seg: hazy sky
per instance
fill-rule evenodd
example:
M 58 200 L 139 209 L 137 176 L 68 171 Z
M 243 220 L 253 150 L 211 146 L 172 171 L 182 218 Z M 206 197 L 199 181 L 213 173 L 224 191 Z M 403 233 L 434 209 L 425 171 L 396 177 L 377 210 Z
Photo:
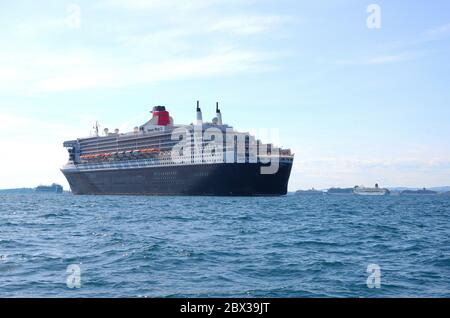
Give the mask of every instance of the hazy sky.
M 56 182 L 68 186 L 59 169 L 68 159 L 62 144 L 64 140 L 88 135 L 93 122 L 98 119 L 103 127 L 127 129 L 145 122 L 153 105 L 166 105 L 177 123 L 191 123 L 195 118 L 195 102 L 199 98 L 205 119 L 213 118 L 215 101 L 220 101 L 224 121 L 238 129 L 279 129 L 279 144 L 292 148 L 296 155 L 289 189 L 337 186 L 372 185 L 376 182 L 383 186 L 435 186 L 450 185 L 450 1 L 386 1 L 338 0 L 334 1 L 198 0 L 183 1 L 167 0 L 33 1 L 0 1 L 0 188 L 31 186 Z M 374 2 L 381 10 L 381 28 L 369 28 L 367 7 Z

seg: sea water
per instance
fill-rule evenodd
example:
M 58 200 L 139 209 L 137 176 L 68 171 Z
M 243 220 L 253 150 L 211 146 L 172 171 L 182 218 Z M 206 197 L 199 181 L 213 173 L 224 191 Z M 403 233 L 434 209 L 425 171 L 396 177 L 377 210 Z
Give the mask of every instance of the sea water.
M 2 194 L 0 198 L 0 297 L 418 297 L 450 297 L 450 197 L 432 196 L 400 197 L 325 196 L 233 197 L 84 196 L 40 194 Z

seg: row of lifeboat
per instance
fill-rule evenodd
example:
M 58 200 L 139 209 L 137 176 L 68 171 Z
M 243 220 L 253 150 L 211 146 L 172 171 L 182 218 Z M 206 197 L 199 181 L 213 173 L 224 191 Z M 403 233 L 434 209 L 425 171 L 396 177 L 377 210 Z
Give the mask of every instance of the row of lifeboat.
M 113 157 L 133 156 L 137 156 L 149 154 L 159 153 L 161 149 L 153 148 L 144 148 L 146 149 L 131 150 L 119 152 L 93 154 L 81 155 L 80 158 L 84 160 L 101 159 L 107 159 Z

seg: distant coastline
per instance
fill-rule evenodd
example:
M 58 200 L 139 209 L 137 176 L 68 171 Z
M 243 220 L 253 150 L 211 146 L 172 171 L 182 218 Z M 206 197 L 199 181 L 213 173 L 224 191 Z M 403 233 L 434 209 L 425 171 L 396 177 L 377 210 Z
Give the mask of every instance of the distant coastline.
M 35 188 L 27 188 L 23 187 L 25 188 L 20 188 L 0 189 L 0 194 L 29 194 L 36 193 Z M 423 189 L 418 187 L 417 188 L 409 187 L 385 187 L 390 191 L 391 195 L 398 195 L 404 191 L 408 193 L 410 191 L 419 191 Z M 317 189 L 313 188 L 311 189 L 300 189 L 296 191 L 290 191 L 289 194 L 314 194 L 316 195 L 321 193 L 325 194 L 330 189 Z M 437 195 L 446 196 L 450 196 L 450 186 L 442 186 L 440 187 L 434 187 L 426 188 L 426 190 L 437 192 Z M 351 188 L 340 188 L 336 187 L 331 189 L 341 189 L 343 190 Z M 64 190 L 63 193 L 66 194 L 71 193 L 70 191 Z
M 34 188 L 14 188 L 10 189 L 0 189 L 0 193 L 6 193 L 17 194 L 21 194 L 34 193 Z
M 450 196 L 450 186 L 443 186 L 439 187 L 422 188 L 402 187 L 385 187 L 386 192 L 385 195 L 397 196 L 400 195 L 404 196 L 407 195 L 429 195 Z M 305 189 L 300 189 L 291 193 L 301 195 L 353 195 L 357 193 L 355 189 L 360 188 L 356 186 L 347 188 L 334 187 L 327 189 L 317 189 L 313 188 L 304 190 Z M 376 189 L 374 188 L 364 188 L 361 189 Z
M 26 187 L 20 188 L 0 189 L 0 194 L 22 194 L 43 193 L 55 193 L 57 194 L 70 193 L 70 191 L 64 191 L 63 187 L 57 184 L 53 184 L 49 186 L 47 186 L 41 185 L 34 188 L 24 188 Z

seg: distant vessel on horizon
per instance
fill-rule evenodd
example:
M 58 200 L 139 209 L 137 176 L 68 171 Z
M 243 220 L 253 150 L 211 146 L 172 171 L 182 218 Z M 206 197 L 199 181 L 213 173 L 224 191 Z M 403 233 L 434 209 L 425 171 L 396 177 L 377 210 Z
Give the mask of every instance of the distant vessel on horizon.
M 353 193 L 353 188 L 329 188 L 326 193 L 332 195 L 352 195 Z
M 324 192 L 313 188 L 312 189 L 306 190 L 298 190 L 294 193 L 297 195 L 324 195 Z
M 41 185 L 35 188 L 34 191 L 36 192 L 43 193 L 54 193 L 59 194 L 63 193 L 63 188 L 61 185 L 54 183 L 53 184 L 49 186 L 43 185 Z
M 352 188 L 335 188 L 333 187 L 327 190 L 325 193 L 331 195 L 368 195 L 372 196 L 377 195 L 389 195 L 390 191 L 386 188 L 380 188 L 378 184 L 374 184 L 376 185 L 372 188 L 373 187 L 356 186 Z
M 355 186 L 353 190 L 353 193 L 356 195 L 382 196 L 389 195 L 390 193 L 390 191 L 388 189 L 379 187 L 378 182 L 373 188 L 369 187 L 359 186 Z
M 438 192 L 430 190 L 425 189 L 427 188 L 421 188 L 423 189 L 413 190 L 405 190 L 400 192 L 400 195 L 434 195 L 438 194 Z

